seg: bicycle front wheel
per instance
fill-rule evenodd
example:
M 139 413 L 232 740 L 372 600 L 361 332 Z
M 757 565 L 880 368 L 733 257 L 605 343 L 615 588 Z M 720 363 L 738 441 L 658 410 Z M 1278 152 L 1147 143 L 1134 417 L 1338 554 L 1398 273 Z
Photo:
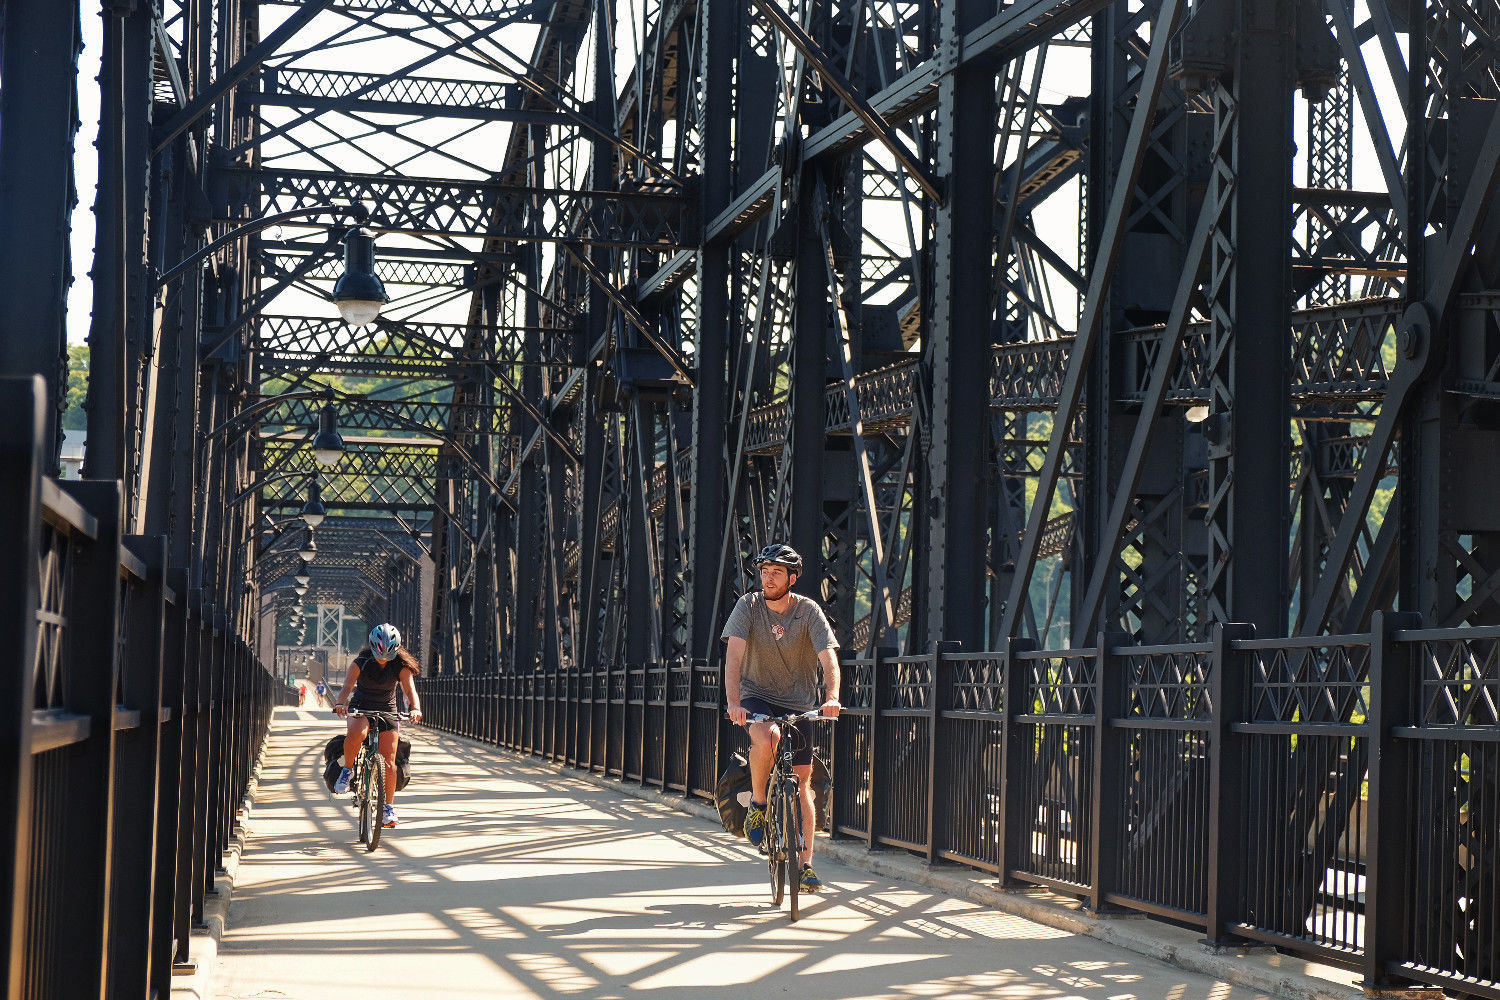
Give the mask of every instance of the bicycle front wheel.
M 785 845 L 782 840 L 782 825 L 781 816 L 784 811 L 783 797 L 773 783 L 767 798 L 766 824 L 764 832 L 773 906 L 780 907 L 784 894 L 787 870 Z
M 359 843 L 367 845 L 370 835 L 368 810 L 364 807 L 367 796 L 364 779 L 366 770 L 364 754 L 362 750 L 354 763 L 353 792 L 352 796 L 356 812 L 356 821 Z
M 378 847 L 381 835 L 385 794 L 385 761 L 377 754 L 371 754 L 367 760 L 364 778 L 365 797 L 362 812 L 361 827 L 370 830 L 366 845 L 367 852 L 372 852 Z
M 783 817 L 784 823 L 783 840 L 785 847 L 787 878 L 790 884 L 790 899 L 789 908 L 791 921 L 796 921 L 799 916 L 799 893 L 801 881 L 801 799 L 793 792 L 788 793 Z

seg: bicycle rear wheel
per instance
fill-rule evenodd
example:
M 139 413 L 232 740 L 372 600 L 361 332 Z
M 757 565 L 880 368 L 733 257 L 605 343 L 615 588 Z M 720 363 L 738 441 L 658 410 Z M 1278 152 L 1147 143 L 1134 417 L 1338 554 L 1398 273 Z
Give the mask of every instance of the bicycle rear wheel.
M 366 845 L 367 852 L 372 852 L 378 847 L 381 835 L 385 794 L 385 761 L 377 754 L 370 754 L 367 759 L 364 785 L 365 795 L 362 811 L 361 827 L 369 829 L 369 835 Z
M 784 809 L 783 798 L 775 783 L 773 774 L 773 780 L 767 796 L 767 807 L 766 824 L 764 832 L 765 837 L 773 906 L 779 907 L 783 901 L 787 872 L 785 845 L 782 842 L 782 827 L 781 814 Z

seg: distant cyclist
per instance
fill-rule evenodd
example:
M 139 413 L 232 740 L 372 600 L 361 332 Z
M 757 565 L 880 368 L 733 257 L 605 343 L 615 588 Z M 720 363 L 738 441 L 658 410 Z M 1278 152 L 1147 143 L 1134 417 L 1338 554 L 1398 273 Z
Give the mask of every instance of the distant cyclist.
M 728 715 L 737 725 L 745 725 L 749 714 L 789 715 L 821 708 L 825 717 L 836 718 L 840 713 L 838 643 L 825 616 L 816 601 L 790 591 L 804 567 L 802 557 L 787 544 L 771 543 L 761 550 L 754 561 L 759 571 L 762 590 L 744 595 L 735 606 L 720 637 L 727 642 L 725 685 Z M 808 831 L 801 852 L 800 891 L 817 893 L 822 886 L 811 865 L 817 820 L 812 786 L 813 724 L 805 722 L 792 726 L 789 736 L 797 740 L 793 761 L 802 804 L 802 830 Z M 744 834 L 757 847 L 765 836 L 765 808 L 769 775 L 781 732 L 769 722 L 750 723 L 751 802 L 745 817 Z M 820 699 L 818 680 L 819 663 L 828 697 Z
M 369 645 L 360 651 L 352 662 L 334 708 L 338 715 L 347 716 L 350 709 L 395 713 L 397 709 L 396 689 L 398 684 L 404 694 L 411 722 L 420 722 L 422 715 L 414 681 L 420 670 L 417 660 L 402 647 L 400 632 L 392 624 L 380 624 L 369 632 Z M 396 827 L 398 819 L 394 804 L 397 779 L 395 760 L 398 744 L 399 722 L 379 734 L 379 750 L 386 766 L 383 823 L 384 827 Z M 342 769 L 333 789 L 336 794 L 346 793 L 353 775 L 352 766 L 372 720 L 363 716 L 348 717 Z

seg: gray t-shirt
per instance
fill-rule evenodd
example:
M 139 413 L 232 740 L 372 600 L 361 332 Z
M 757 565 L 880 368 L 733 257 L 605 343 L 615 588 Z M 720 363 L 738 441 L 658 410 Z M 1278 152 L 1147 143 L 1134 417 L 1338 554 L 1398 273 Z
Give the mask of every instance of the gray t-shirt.
M 742 596 L 735 606 L 722 632 L 721 639 L 740 638 L 746 640 L 747 646 L 740 674 L 740 697 L 758 697 L 796 711 L 810 711 L 820 705 L 818 655 L 823 650 L 838 648 L 838 643 L 826 618 L 816 602 L 805 596 L 793 594 L 794 603 L 784 615 L 768 609 L 762 592 L 752 592 Z

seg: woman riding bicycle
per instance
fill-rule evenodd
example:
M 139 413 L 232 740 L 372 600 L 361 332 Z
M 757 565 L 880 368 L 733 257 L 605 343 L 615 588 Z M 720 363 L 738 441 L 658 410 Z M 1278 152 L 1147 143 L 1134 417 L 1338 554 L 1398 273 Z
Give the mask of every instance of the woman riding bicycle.
M 370 725 L 370 718 L 348 715 L 350 709 L 394 714 L 397 710 L 396 690 L 398 683 L 405 697 L 411 723 L 421 722 L 422 713 L 414 682 L 420 670 L 417 660 L 401 646 L 400 632 L 389 623 L 376 626 L 369 634 L 369 645 L 360 651 L 352 662 L 334 708 L 337 715 L 348 717 L 342 769 L 334 787 L 335 794 L 347 792 L 353 774 L 352 766 Z M 379 752 L 385 763 L 385 783 L 386 801 L 383 811 L 383 825 L 388 828 L 395 827 L 398 821 L 394 803 L 397 779 L 395 761 L 399 737 L 399 722 L 379 734 Z
M 814 600 L 790 591 L 803 569 L 802 557 L 788 545 L 773 543 L 762 549 L 755 559 L 762 591 L 745 594 L 736 604 L 720 636 L 726 643 L 725 691 L 728 715 L 737 725 L 746 726 L 749 714 L 783 716 L 818 709 L 829 719 L 840 712 L 838 644 L 823 612 Z M 810 725 L 793 724 L 786 736 L 795 739 L 793 760 L 802 806 L 802 829 L 807 832 L 800 853 L 800 891 L 817 892 L 822 886 L 811 865 L 817 814 L 811 782 L 813 748 Z M 768 779 L 782 731 L 770 722 L 749 723 L 752 794 L 744 825 L 745 837 L 758 847 L 764 837 Z M 826 698 L 818 699 L 818 668 L 821 664 Z

